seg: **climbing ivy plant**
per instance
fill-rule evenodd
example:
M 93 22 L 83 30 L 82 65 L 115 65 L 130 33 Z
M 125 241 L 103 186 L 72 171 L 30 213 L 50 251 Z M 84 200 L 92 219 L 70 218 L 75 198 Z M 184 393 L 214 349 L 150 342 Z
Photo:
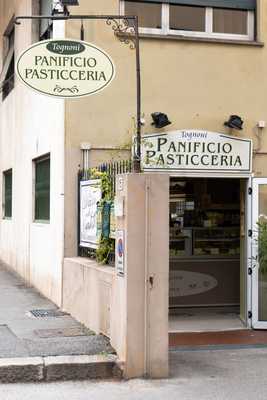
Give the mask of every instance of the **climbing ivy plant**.
M 267 220 L 265 220 L 261 219 L 258 223 L 258 254 L 259 268 L 260 272 L 264 274 L 267 273 Z
M 99 179 L 101 180 L 102 202 L 107 201 L 113 200 L 112 185 L 111 180 L 108 174 L 105 172 L 98 171 L 97 169 L 92 169 L 90 175 L 90 179 Z
M 101 179 L 101 184 L 102 198 L 99 204 L 100 208 L 108 201 L 113 201 L 112 183 L 109 175 L 105 172 L 98 171 L 97 169 L 92 169 L 90 173 L 90 179 Z M 99 263 L 106 264 L 108 263 L 110 253 L 114 251 L 114 240 L 110 238 L 106 238 L 101 234 L 99 245 L 96 251 L 96 258 Z

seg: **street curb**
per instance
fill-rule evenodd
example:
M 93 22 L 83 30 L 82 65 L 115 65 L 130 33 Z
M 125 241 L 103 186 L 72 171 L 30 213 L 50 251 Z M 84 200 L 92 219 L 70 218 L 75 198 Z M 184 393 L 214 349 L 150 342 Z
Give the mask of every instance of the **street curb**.
M 42 357 L 28 357 L 24 358 L 6 358 L 0 359 L 0 382 L 5 383 L 24 382 L 28 382 L 32 381 L 36 382 L 38 381 L 42 381 L 44 377 L 44 365 Z
M 115 365 L 115 356 L 110 356 L 98 355 L 92 356 L 83 355 L 79 356 L 67 356 L 45 357 L 44 360 L 44 376 L 46 381 L 67 380 L 74 380 L 97 379 L 101 379 L 110 378 L 114 376 L 113 369 Z
M 28 382 L 38 382 L 45 381 L 47 382 L 63 380 L 74 380 L 118 378 L 122 377 L 116 356 L 112 355 L 94 355 L 90 356 L 86 355 L 82 355 L 78 356 L 67 356 L 12 358 L 8 358 L 0 359 L 0 382 L 3 383 Z

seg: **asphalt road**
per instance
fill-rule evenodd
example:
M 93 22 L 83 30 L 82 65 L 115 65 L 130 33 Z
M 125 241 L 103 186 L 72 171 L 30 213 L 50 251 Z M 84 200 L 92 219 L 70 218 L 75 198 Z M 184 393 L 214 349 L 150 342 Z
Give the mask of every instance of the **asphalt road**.
M 267 348 L 252 349 L 226 350 L 184 351 L 172 353 L 170 362 L 171 366 L 171 377 L 167 380 L 134 380 L 121 382 L 111 381 L 99 381 L 67 382 L 43 384 L 20 384 L 0 385 L 0 400 L 7 400 L 116 400 L 176 400 L 267 400 Z

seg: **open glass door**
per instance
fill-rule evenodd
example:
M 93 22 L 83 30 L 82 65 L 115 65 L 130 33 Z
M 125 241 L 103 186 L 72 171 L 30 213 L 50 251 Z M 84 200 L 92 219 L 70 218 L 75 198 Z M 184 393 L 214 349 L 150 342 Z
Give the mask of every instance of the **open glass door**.
M 266 261 L 262 258 L 264 247 L 265 247 L 267 252 L 267 237 L 266 240 L 266 246 L 264 244 L 264 235 L 259 232 L 264 232 L 264 226 L 267 230 L 267 178 L 253 178 L 253 184 L 252 217 L 252 225 L 253 229 L 252 244 L 252 261 L 251 265 L 252 269 L 252 327 L 255 329 L 267 329 L 267 278 Z

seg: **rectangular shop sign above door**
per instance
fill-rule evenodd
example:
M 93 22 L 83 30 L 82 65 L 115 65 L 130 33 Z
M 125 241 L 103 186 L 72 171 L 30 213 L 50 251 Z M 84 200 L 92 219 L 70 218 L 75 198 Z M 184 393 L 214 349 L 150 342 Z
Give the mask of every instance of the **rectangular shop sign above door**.
M 249 174 L 252 170 L 252 141 L 248 139 L 243 139 L 232 136 L 228 136 L 220 133 L 201 130 L 180 130 L 166 133 L 156 134 L 151 134 L 143 136 L 141 145 L 142 149 L 142 168 L 144 171 L 179 172 L 183 171 L 200 172 L 215 172 L 229 173 L 238 172 L 244 174 Z
M 55 38 L 50 40 L 42 41 L 34 44 L 22 52 L 18 58 L 16 64 L 16 71 L 18 76 L 23 83 L 30 88 L 40 93 L 59 98 L 77 98 L 92 95 L 106 88 L 115 77 L 115 66 L 111 58 L 106 52 L 92 44 L 82 41 L 66 39 L 55 40 Z

